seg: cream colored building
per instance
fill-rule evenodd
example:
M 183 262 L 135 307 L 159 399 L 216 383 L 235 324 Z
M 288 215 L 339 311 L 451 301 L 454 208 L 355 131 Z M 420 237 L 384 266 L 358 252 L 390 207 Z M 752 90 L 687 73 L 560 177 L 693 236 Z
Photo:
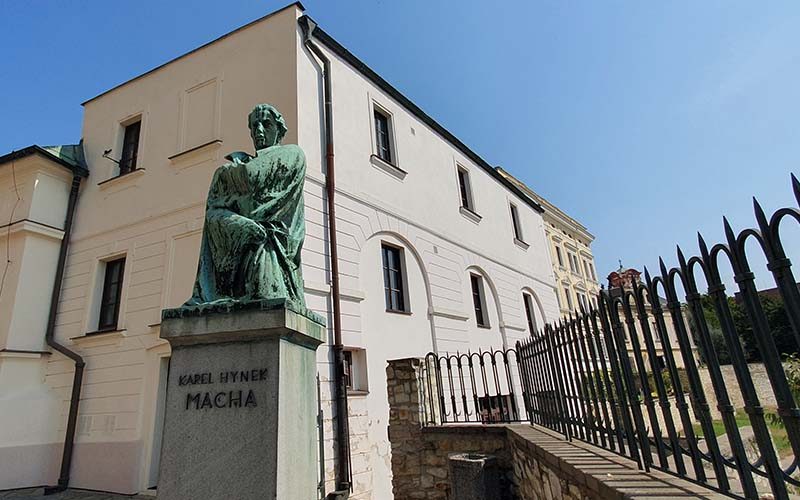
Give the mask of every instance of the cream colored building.
M 0 220 L 11 222 L 2 228 L 0 258 L 9 261 L 0 305 L 0 489 L 54 484 L 58 480 L 74 387 L 80 388 L 69 477 L 71 487 L 127 493 L 146 492 L 156 486 L 170 345 L 159 338 L 161 309 L 181 305 L 190 295 L 197 265 L 206 194 L 213 173 L 230 151 L 253 151 L 245 118 L 255 104 L 267 102 L 280 109 L 290 129 L 283 142 L 298 144 L 306 153 L 306 238 L 302 255 L 307 305 L 331 322 L 330 241 L 327 222 L 323 84 L 323 65 L 306 45 L 306 35 L 314 26 L 297 2 L 162 65 L 85 102 L 80 146 L 58 149 L 31 148 L 0 157 Z M 318 27 L 310 35 L 330 64 L 336 171 L 335 199 L 341 293 L 342 336 L 351 364 L 349 414 L 354 498 L 392 499 L 390 453 L 387 431 L 386 360 L 442 352 L 508 347 L 529 335 L 532 326 L 556 319 L 560 313 L 551 262 L 552 228 L 546 221 L 547 211 Z M 335 466 L 330 339 L 317 351 L 324 421 L 321 431 L 325 491 L 332 491 Z M 387 303 L 383 258 L 388 251 L 400 266 L 402 302 Z M 73 186 L 79 187 L 71 234 L 65 231 L 66 212 Z M 60 250 L 66 251 L 61 281 L 57 279 Z M 54 289 L 60 295 L 50 309 Z M 567 276 L 577 291 L 578 279 Z
M 590 305 L 597 307 L 596 297 L 601 288 L 590 246 L 595 237 L 584 226 L 524 184 L 502 168 L 497 166 L 497 171 L 516 185 L 544 208 L 543 218 L 545 227 L 545 233 L 550 252 L 555 283 L 557 284 L 557 295 L 560 315 L 564 316 L 586 308 Z

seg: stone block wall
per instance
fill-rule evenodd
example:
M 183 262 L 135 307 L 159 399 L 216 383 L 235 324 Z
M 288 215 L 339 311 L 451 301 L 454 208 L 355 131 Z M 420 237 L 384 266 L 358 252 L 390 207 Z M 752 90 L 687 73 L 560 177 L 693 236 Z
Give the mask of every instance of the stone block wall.
M 421 360 L 414 358 L 390 361 L 387 370 L 388 395 L 390 407 L 389 428 L 392 456 L 393 488 L 395 499 L 415 499 L 448 500 L 451 488 L 449 477 L 448 458 L 450 454 L 468 452 L 492 454 L 496 456 L 501 470 L 505 472 L 501 484 L 504 491 L 498 499 L 511 498 L 511 456 L 506 439 L 506 430 L 504 426 L 484 426 L 478 425 L 455 427 L 421 427 L 421 411 L 418 380 Z

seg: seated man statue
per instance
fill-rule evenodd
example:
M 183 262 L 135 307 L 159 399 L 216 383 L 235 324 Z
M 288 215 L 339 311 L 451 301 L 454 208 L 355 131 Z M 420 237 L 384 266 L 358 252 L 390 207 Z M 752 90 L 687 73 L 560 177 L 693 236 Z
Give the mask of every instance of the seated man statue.
M 305 234 L 303 188 L 306 165 L 303 152 L 298 145 L 279 145 L 288 128 L 282 116 L 272 105 L 260 104 L 249 114 L 248 124 L 256 152 L 256 157 L 239 151 L 225 157 L 231 161 L 217 168 L 209 189 L 198 269 L 192 296 L 181 309 L 261 301 L 269 299 L 282 299 L 303 311 L 305 306 L 300 254 Z

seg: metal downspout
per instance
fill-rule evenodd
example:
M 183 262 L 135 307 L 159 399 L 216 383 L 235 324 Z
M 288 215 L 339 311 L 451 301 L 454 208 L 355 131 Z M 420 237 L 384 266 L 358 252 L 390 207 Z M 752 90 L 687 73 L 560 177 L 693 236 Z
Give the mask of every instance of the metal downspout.
M 347 395 L 344 376 L 344 353 L 341 334 L 341 315 L 336 222 L 334 197 L 335 191 L 334 147 L 332 125 L 332 105 L 330 71 L 330 60 L 312 40 L 315 23 L 305 15 L 299 21 L 304 34 L 304 44 L 323 64 L 324 113 L 326 154 L 326 187 L 331 268 L 332 304 L 332 311 L 334 327 L 334 345 L 332 346 L 334 358 L 336 432 L 337 451 L 336 490 L 330 493 L 327 498 L 331 500 L 342 500 L 349 497 L 351 489 L 349 430 Z
M 74 361 L 75 367 L 62 459 L 59 478 L 57 486 L 45 487 L 45 495 L 57 493 L 66 489 L 69 484 L 71 464 L 80 394 L 85 363 L 81 356 L 58 342 L 54 338 L 55 325 L 69 243 L 77 199 L 81 181 L 81 176 L 75 175 L 72 181 L 71 190 L 69 195 L 63 236 L 60 247 L 55 279 L 51 296 L 51 300 L 45 337 L 47 345 Z

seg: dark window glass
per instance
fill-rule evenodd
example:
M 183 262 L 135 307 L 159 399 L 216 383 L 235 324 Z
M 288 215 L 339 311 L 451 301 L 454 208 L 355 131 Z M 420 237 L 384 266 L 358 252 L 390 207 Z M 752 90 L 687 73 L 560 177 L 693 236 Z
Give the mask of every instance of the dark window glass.
M 385 161 L 391 163 L 392 161 L 392 155 L 390 139 L 389 122 L 389 118 L 385 115 L 377 110 L 375 110 L 374 113 L 376 139 L 377 151 L 378 156 Z
M 472 206 L 470 198 L 469 189 L 469 183 L 468 176 L 467 172 L 459 168 L 458 171 L 458 178 L 461 201 L 461 206 L 467 209 L 472 210 Z
M 128 125 L 125 127 L 122 153 L 119 166 L 121 176 L 136 169 L 137 163 L 139 141 L 141 125 L 141 120 Z
M 559 266 L 564 267 L 563 259 L 560 247 L 556 246 L 556 253 L 559 265 Z
M 345 384 L 347 388 L 352 390 L 354 388 L 353 384 L 352 369 L 352 351 L 343 351 L 344 359 L 344 376 Z
M 517 207 L 512 204 L 510 205 L 512 222 L 514 232 L 514 236 L 518 241 L 523 241 L 521 229 L 519 221 L 519 217 Z
M 525 311 L 529 329 L 530 333 L 535 333 L 537 328 L 534 312 L 533 299 L 529 294 L 525 293 L 523 295 Z
M 104 282 L 101 300 L 98 327 L 99 330 L 112 330 L 117 328 L 118 317 L 120 304 L 125 258 L 107 262 L 105 272 Z
M 406 312 L 403 286 L 403 280 L 401 262 L 401 254 L 400 249 L 390 246 L 382 245 L 382 252 L 384 279 L 386 306 L 386 310 Z
M 481 277 L 474 275 L 470 275 L 472 294 L 476 320 L 478 326 L 489 326 L 484 309 L 484 302 L 482 281 Z

